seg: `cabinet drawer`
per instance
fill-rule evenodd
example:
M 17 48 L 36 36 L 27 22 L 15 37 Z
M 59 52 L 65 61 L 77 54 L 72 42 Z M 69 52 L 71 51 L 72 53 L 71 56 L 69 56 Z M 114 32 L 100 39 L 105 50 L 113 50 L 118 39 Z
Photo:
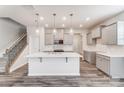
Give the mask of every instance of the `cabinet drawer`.
M 103 61 L 103 72 L 104 72 L 109 75 L 110 71 L 110 61 L 104 60 Z
M 96 60 L 96 67 L 103 71 L 104 72 L 109 75 L 110 71 L 110 57 L 109 57 L 102 55 L 98 55 L 97 53 Z
M 102 58 L 109 61 L 110 59 L 110 57 L 104 56 L 102 56 Z
M 96 58 L 96 67 L 100 69 L 101 69 L 102 65 L 102 58 L 98 56 Z

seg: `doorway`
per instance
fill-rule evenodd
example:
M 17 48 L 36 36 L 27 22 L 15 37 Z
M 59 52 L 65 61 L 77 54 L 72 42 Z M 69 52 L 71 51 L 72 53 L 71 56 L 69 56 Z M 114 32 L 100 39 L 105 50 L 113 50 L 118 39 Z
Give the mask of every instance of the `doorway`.
M 73 42 L 73 46 L 74 52 L 76 52 L 80 54 L 82 54 L 82 43 L 83 45 L 82 39 L 82 35 L 79 33 L 75 33 L 74 36 Z

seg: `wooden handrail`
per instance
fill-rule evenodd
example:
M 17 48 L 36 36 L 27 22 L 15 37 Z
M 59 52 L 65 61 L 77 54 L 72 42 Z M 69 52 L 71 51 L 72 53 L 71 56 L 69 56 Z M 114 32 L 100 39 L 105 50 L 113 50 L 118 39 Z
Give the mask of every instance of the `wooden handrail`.
M 11 50 L 16 44 L 17 46 L 17 43 L 21 41 L 26 35 L 27 37 L 27 33 L 25 34 L 24 34 L 13 42 L 5 51 L 6 54 L 9 50 Z
M 18 39 L 17 39 L 15 43 L 12 43 L 14 44 L 10 47 L 9 48 L 8 50 L 7 48 L 5 55 L 4 55 L 6 59 L 6 64 L 7 62 L 6 67 L 6 73 L 10 74 L 9 73 L 10 67 L 11 67 L 17 58 L 20 54 L 23 49 L 24 49 L 27 44 L 27 34 L 25 34 L 22 36 Z

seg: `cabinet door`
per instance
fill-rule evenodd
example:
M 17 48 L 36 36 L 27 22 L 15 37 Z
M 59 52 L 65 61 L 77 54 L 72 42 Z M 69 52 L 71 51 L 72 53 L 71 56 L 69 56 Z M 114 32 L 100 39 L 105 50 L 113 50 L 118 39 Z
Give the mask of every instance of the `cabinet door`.
M 105 58 L 103 58 L 102 61 L 103 62 L 102 71 L 109 75 L 110 73 L 110 60 L 109 60 Z
M 92 40 L 92 35 L 93 34 L 89 33 L 87 35 L 87 43 L 88 45 L 92 45 L 95 44 L 95 40 L 93 38 Z
M 96 67 L 103 71 L 104 72 L 109 75 L 110 73 L 110 58 L 102 55 L 97 55 L 96 58 Z
M 102 43 L 105 44 L 117 44 L 117 25 L 115 24 L 111 24 L 113 25 L 110 25 L 106 27 L 102 28 Z
M 88 45 L 92 44 L 91 34 L 89 32 L 87 35 L 87 44 L 90 44 Z
M 96 67 L 101 70 L 102 70 L 102 59 L 98 54 L 96 57 Z
M 73 36 L 68 33 L 64 33 L 64 44 L 67 45 L 72 45 L 73 43 Z
M 102 43 L 104 44 L 108 44 L 108 34 L 107 30 L 108 32 L 107 27 L 106 27 L 102 29 Z
M 92 30 L 92 38 L 100 38 L 101 36 L 101 34 L 100 27 L 98 27 Z
M 51 33 L 46 33 L 45 36 L 45 45 L 52 45 L 53 43 L 53 34 Z
M 118 40 L 117 38 L 118 42 L 117 40 L 119 46 L 120 45 L 124 45 L 124 22 L 119 22 L 117 23 L 118 35 L 117 33 Z

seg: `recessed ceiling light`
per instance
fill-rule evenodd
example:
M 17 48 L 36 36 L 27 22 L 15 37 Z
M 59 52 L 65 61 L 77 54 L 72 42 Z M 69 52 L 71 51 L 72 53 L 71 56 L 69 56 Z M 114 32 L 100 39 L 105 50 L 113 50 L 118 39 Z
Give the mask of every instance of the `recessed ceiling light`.
M 83 27 L 83 25 L 81 24 L 78 26 Z
M 39 33 L 39 29 L 36 29 L 36 33 Z
M 44 20 L 44 16 L 43 18 L 41 15 L 40 20 Z
M 62 27 L 65 27 L 65 24 L 62 24 Z
M 45 24 L 45 27 L 48 27 L 48 24 Z
M 67 19 L 65 16 L 61 19 L 64 21 Z
M 88 17 L 87 16 L 86 21 L 89 21 L 90 19 L 90 17 Z
M 53 33 L 56 34 L 57 33 L 56 29 L 53 29 Z
M 70 34 L 73 35 L 73 29 L 71 28 L 70 30 Z

